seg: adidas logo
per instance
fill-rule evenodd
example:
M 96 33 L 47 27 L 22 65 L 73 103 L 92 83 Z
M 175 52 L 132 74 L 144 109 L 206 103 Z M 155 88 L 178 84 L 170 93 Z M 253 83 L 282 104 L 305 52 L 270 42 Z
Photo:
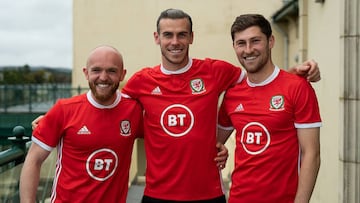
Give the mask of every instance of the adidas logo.
M 155 87 L 151 93 L 154 94 L 158 94 L 158 95 L 163 93 L 161 91 L 158 85 L 156 88 Z
M 243 105 L 241 103 L 236 107 L 235 112 L 244 111 Z
M 91 134 L 91 132 L 89 131 L 85 125 L 76 133 L 80 135 L 81 134 Z

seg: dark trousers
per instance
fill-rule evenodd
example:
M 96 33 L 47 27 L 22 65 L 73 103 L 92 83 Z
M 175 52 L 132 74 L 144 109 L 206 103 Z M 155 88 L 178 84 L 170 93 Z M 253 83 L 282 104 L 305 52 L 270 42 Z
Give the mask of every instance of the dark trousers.
M 141 203 L 226 203 L 226 200 L 225 195 L 212 199 L 206 200 L 188 201 L 178 201 L 168 200 L 158 199 L 147 196 L 144 195 L 142 199 Z

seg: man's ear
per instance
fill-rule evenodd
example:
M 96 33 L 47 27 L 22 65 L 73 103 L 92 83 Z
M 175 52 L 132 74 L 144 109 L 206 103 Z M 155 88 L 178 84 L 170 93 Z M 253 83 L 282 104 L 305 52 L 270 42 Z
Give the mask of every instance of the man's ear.
M 127 72 L 127 70 L 125 69 L 123 69 L 120 79 L 120 81 L 124 81 L 122 80 L 124 79 Z
M 88 74 L 88 70 L 87 67 L 83 67 L 83 69 L 82 69 L 86 79 L 88 80 L 89 78 Z
M 160 37 L 158 32 L 154 32 L 153 34 L 155 43 L 158 45 L 160 44 L 160 42 L 159 37 Z
M 194 36 L 194 32 L 191 32 L 191 36 L 190 34 L 191 39 L 189 44 L 192 44 L 193 42 Z
M 275 42 L 275 38 L 272 34 L 269 39 L 269 47 L 271 50 L 274 46 Z

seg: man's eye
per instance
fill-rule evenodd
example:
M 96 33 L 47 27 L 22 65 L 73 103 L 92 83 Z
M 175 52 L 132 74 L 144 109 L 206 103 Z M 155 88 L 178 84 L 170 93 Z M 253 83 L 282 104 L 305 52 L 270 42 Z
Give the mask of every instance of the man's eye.
M 237 42 L 237 46 L 242 47 L 240 46 L 245 46 L 245 42 Z
M 167 38 L 171 37 L 171 34 L 169 33 L 163 33 L 163 35 L 166 39 Z

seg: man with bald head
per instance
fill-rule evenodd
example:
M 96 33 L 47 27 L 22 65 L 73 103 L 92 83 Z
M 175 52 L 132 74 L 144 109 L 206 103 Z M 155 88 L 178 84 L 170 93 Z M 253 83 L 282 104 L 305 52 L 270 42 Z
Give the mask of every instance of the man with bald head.
M 127 71 L 123 68 L 123 60 L 121 55 L 115 48 L 108 46 L 99 46 L 90 53 L 86 65 L 83 69 L 84 74 L 89 83 L 90 91 L 84 94 L 65 99 L 60 99 L 48 112 L 33 132 L 32 143 L 25 160 L 20 179 L 20 194 L 21 202 L 35 202 L 37 189 L 39 182 L 41 166 L 50 153 L 52 149 L 57 148 L 57 161 L 51 200 L 53 202 L 118 202 L 125 203 L 128 189 L 129 171 L 134 140 L 142 134 L 142 108 L 136 101 L 121 97 L 118 88 Z

